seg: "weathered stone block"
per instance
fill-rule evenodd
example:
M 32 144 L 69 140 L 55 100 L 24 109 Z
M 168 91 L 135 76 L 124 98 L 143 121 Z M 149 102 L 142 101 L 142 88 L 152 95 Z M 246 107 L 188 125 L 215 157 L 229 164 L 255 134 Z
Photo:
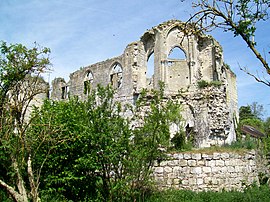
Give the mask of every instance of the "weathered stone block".
M 213 155 L 203 154 L 202 153 L 202 158 L 204 159 L 208 159 L 206 160 L 211 159 L 213 158 Z
M 164 167 L 165 166 L 166 166 L 168 162 L 166 161 L 161 161 L 160 164 L 160 166 Z
M 164 167 L 164 172 L 169 173 L 173 172 L 172 171 L 172 168 L 168 166 Z
M 231 173 L 235 172 L 235 170 L 233 166 L 228 166 L 227 169 L 228 172 Z
M 214 160 L 207 160 L 205 163 L 206 166 L 211 167 L 215 167 L 216 165 L 216 161 Z
M 173 184 L 175 185 L 179 185 L 180 183 L 180 179 L 173 179 Z
M 182 166 L 187 166 L 187 160 L 182 159 L 180 160 L 179 161 L 179 165 Z
M 155 167 L 155 172 L 161 174 L 159 173 L 163 173 L 164 172 L 164 168 L 162 167 Z
M 198 178 L 197 181 L 197 185 L 202 185 L 204 181 L 202 178 Z
M 174 167 L 173 168 L 173 173 L 176 175 L 180 173 L 182 168 L 180 166 L 176 166 Z
M 219 173 L 220 172 L 220 168 L 218 167 L 212 167 L 212 173 Z
M 176 177 L 174 173 L 169 173 L 168 176 L 168 178 L 173 179 L 177 178 Z
M 189 184 L 189 180 L 185 179 L 184 181 L 183 179 L 181 184 L 184 185 L 188 185 Z
M 167 180 L 167 185 L 172 185 L 173 183 L 173 179 L 169 178 Z
M 202 167 L 202 172 L 205 173 L 210 173 L 212 171 L 211 167 Z
M 224 159 L 228 159 L 230 155 L 228 154 L 230 153 L 221 153 L 221 158 Z
M 189 185 L 196 185 L 197 181 L 196 183 L 196 178 L 189 178 L 188 183 L 189 181 Z
M 221 158 L 221 154 L 219 153 L 214 152 L 213 155 L 213 159 L 220 159 Z
M 190 167 L 182 167 L 182 172 L 185 176 L 186 175 L 191 172 L 189 171 L 191 170 Z
M 205 160 L 198 160 L 197 163 L 197 165 L 201 166 L 205 166 Z
M 167 162 L 169 163 L 166 165 L 171 166 L 175 166 L 179 164 L 179 160 L 172 160 Z
M 224 175 L 225 174 L 228 172 L 228 168 L 225 166 L 226 167 L 221 167 L 221 171 Z
M 228 160 L 224 160 L 224 162 L 225 166 L 231 166 L 232 164 L 232 163 L 231 159 L 226 159 Z
M 250 160 L 249 163 L 249 165 L 253 166 L 257 165 L 256 164 L 255 160 Z
M 191 173 L 194 174 L 198 175 L 202 173 L 202 168 L 200 167 L 193 167 L 195 168 L 191 168 Z
M 203 157 L 202 156 L 201 153 L 195 153 L 193 154 L 192 155 L 192 159 L 199 160 Z
M 225 165 L 224 160 L 216 160 L 216 166 L 224 166 Z
M 187 160 L 187 164 L 192 167 L 196 166 L 196 160 Z
M 235 166 L 235 172 L 240 173 L 238 172 L 242 172 L 242 166 Z
M 177 153 L 173 155 L 173 158 L 176 159 L 183 159 L 183 154 L 177 154 Z
M 189 153 L 185 153 L 183 156 L 183 158 L 187 160 L 190 159 L 191 159 L 191 154 Z

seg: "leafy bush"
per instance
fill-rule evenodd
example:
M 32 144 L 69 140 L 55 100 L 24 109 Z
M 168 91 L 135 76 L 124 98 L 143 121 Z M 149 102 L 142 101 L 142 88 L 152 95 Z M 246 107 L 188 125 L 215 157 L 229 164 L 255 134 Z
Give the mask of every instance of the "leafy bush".
M 218 87 L 222 85 L 222 82 L 220 81 L 211 81 L 209 82 L 204 80 L 200 80 L 197 82 L 199 89 L 201 89 L 211 86 Z
M 122 115 L 124 106 L 114 100 L 114 91 L 110 86 L 104 87 L 99 86 L 97 91 L 92 90 L 91 94 L 85 102 L 72 98 L 66 102 L 46 101 L 40 110 L 37 109 L 33 115 L 34 119 L 28 133 L 49 135 L 59 142 L 56 146 L 52 147 L 50 142 L 41 146 L 35 158 L 35 165 L 43 165 L 43 171 L 41 177 L 41 183 L 40 187 L 50 195 L 59 194 L 68 200 L 81 201 L 85 200 L 90 201 L 133 201 L 140 198 L 149 192 L 151 188 L 151 169 L 155 160 L 163 156 L 163 153 L 157 148 L 162 147 L 168 147 L 170 144 L 170 132 L 169 127 L 172 122 L 179 124 L 181 120 L 180 111 L 180 105 L 170 100 L 163 101 L 163 85 L 161 85 L 161 91 L 154 91 L 148 92 L 145 90 L 138 99 L 135 107 L 127 108 L 132 112 L 133 116 L 126 120 Z M 131 128 L 131 124 L 137 124 L 137 127 Z
M 209 85 L 207 81 L 203 80 L 201 80 L 197 82 L 199 88 L 202 89 L 208 87 L 208 85 Z
M 191 150 L 193 148 L 192 137 L 192 135 L 190 138 L 186 138 L 186 134 L 185 132 L 181 130 L 180 132 L 177 132 L 171 140 L 171 141 L 173 144 L 173 149 L 177 150 L 178 151 L 184 151 Z

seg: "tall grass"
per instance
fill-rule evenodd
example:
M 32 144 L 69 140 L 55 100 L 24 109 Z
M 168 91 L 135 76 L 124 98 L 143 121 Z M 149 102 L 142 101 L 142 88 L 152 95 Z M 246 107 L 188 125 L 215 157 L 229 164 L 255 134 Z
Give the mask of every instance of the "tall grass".
M 266 185 L 260 186 L 262 187 L 252 186 L 247 188 L 242 192 L 233 191 L 211 192 L 199 192 L 197 193 L 192 191 L 186 190 L 170 190 L 158 192 L 153 193 L 150 197 L 145 200 L 145 202 L 270 202 L 270 188 Z

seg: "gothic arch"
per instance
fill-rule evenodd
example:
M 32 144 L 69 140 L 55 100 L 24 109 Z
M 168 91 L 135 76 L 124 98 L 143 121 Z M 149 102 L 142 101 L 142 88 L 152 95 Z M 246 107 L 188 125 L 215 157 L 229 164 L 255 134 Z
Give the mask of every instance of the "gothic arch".
M 92 82 L 93 84 L 94 78 L 93 73 L 89 70 L 87 71 L 86 72 L 84 78 L 84 94 L 88 95 L 90 93 L 92 86 Z
M 110 75 L 110 82 L 113 87 L 113 88 L 117 89 L 122 87 L 123 74 L 123 70 L 122 66 L 119 62 L 115 62 L 112 66 L 111 68 Z
M 187 59 L 185 50 L 184 50 L 179 46 L 177 45 L 172 48 L 171 49 L 168 54 L 168 59 L 179 60 L 185 60 Z

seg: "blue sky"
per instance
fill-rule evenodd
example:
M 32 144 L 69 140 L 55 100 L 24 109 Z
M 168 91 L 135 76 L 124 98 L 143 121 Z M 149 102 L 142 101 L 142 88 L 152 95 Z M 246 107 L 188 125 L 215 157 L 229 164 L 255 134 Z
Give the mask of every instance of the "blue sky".
M 50 56 L 54 71 L 50 75 L 50 81 L 56 77 L 63 77 L 67 80 L 70 73 L 82 67 L 120 55 L 128 44 L 139 39 L 142 34 L 148 29 L 170 19 L 178 19 L 183 21 L 187 20 L 192 11 L 190 0 L 183 1 L 179 0 L 138 0 L 134 1 L 122 0 L 45 0 L 0 0 L 0 39 L 12 43 L 21 43 L 28 46 L 32 46 L 34 42 L 50 48 L 52 52 Z M 234 38 L 232 33 L 226 33 L 219 31 L 214 31 L 212 34 L 220 43 L 223 46 L 225 62 L 229 64 L 232 70 L 236 73 L 238 81 L 238 90 L 239 106 L 257 102 L 264 105 L 266 112 L 265 116 L 270 116 L 270 87 L 258 83 L 252 78 L 240 70 L 239 66 L 243 66 L 247 67 L 251 70 L 262 72 L 263 70 L 260 64 L 240 38 Z M 256 38 L 259 50 L 265 52 L 269 60 L 270 42 L 270 24 L 268 19 L 268 22 L 260 23 L 257 29 Z

